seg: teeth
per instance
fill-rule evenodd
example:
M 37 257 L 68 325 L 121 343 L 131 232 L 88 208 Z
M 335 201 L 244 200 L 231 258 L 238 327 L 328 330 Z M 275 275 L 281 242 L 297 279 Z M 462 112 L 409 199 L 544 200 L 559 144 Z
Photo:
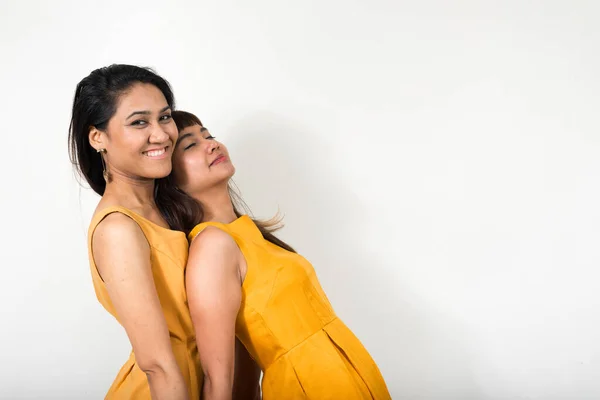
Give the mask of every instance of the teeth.
M 154 157 L 159 156 L 165 153 L 166 149 L 167 148 L 162 148 L 164 149 L 150 151 L 146 152 L 147 155 L 151 157 Z

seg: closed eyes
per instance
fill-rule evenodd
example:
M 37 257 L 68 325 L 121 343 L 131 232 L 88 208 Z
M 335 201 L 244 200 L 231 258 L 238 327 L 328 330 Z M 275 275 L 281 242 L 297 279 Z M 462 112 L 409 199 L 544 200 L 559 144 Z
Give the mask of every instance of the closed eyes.
M 196 144 L 197 143 L 193 142 L 188 145 L 184 147 L 184 151 L 187 150 L 196 145 Z M 205 138 L 207 140 L 213 140 L 217 137 L 210 135 Z

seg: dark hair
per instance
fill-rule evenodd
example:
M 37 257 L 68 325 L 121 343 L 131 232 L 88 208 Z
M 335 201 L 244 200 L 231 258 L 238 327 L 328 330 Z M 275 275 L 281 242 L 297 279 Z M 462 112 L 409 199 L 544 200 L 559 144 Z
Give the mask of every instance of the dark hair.
M 115 64 L 92 71 L 87 77 L 78 83 L 75 92 L 68 138 L 70 158 L 73 165 L 79 173 L 96 193 L 103 195 L 106 185 L 103 175 L 103 168 L 101 156 L 89 143 L 89 127 L 95 127 L 99 130 L 104 130 L 116 111 L 119 97 L 137 83 L 152 84 L 162 92 L 169 106 L 174 109 L 174 95 L 168 82 L 157 74 L 151 69 L 130 65 Z
M 155 201 L 159 210 L 164 218 L 172 229 L 183 231 L 187 234 L 198 224 L 202 221 L 204 215 L 201 204 L 192 197 L 176 187 L 172 172 L 169 176 L 157 180 L 155 188 Z M 296 252 L 291 246 L 276 237 L 273 233 L 283 227 L 281 219 L 276 216 L 267 221 L 252 219 L 266 240 L 291 252 Z M 183 111 L 173 111 L 172 116 L 177 126 L 179 131 L 191 126 L 198 125 L 203 126 L 199 118 L 193 114 Z M 229 193 L 237 218 L 243 215 L 240 210 L 244 210 L 246 214 L 251 214 L 249 209 L 235 188 L 229 185 Z

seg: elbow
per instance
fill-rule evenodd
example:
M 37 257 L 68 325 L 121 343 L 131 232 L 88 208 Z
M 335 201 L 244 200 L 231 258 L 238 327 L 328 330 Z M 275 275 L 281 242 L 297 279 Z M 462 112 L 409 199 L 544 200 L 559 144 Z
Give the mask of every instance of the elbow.
M 231 398 L 233 391 L 233 374 L 229 374 L 223 371 L 218 373 L 207 371 L 204 374 L 204 386 L 207 392 L 212 394 L 217 395 L 216 398 Z
M 215 373 L 205 372 L 204 375 L 205 380 L 215 387 L 233 387 L 233 374 L 223 372 Z
M 177 366 L 174 362 L 167 362 L 164 360 L 160 360 L 156 358 L 151 358 L 147 359 L 143 358 L 141 359 L 137 359 L 136 362 L 140 370 L 142 370 L 148 377 L 155 376 L 165 376 L 170 374 L 176 372 Z

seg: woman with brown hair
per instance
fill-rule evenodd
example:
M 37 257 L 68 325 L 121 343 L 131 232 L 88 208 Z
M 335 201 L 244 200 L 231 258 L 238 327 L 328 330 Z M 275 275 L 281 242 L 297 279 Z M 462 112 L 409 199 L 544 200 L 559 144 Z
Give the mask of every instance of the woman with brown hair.
M 273 225 L 254 220 L 240 212 L 236 206 L 229 184 L 235 170 L 224 145 L 216 141 L 195 115 L 177 110 L 172 114 L 180 133 L 174 150 L 172 175 L 159 182 L 156 198 L 157 204 L 165 219 L 173 229 L 186 232 L 191 243 L 186 273 L 186 288 L 204 375 L 204 400 L 231 399 L 235 373 L 235 341 L 236 335 L 263 372 L 262 389 L 264 399 L 390 399 L 388 390 L 377 366 L 363 345 L 336 315 L 320 285 L 312 265 L 288 245 L 275 237 Z

